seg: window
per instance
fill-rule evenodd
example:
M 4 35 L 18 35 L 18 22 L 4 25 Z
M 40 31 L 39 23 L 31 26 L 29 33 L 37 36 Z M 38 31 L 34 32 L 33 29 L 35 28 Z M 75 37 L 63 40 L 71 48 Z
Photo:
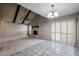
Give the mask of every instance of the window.
M 52 22 L 51 27 L 51 39 L 53 40 L 60 41 L 65 43 L 74 44 L 76 43 L 76 36 L 75 38 L 76 34 L 76 23 L 75 19 L 68 19 L 70 20 L 66 20 L 58 22 Z

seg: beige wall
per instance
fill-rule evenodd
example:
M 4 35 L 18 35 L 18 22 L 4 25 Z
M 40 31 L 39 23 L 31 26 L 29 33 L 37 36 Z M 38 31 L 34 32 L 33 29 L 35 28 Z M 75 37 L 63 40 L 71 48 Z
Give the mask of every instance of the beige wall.
M 39 37 L 45 39 L 49 40 L 50 38 L 50 23 L 47 23 L 50 21 L 48 19 L 38 15 L 36 15 L 30 23 L 30 25 L 35 26 L 35 25 L 39 26 L 39 29 L 38 34 L 41 36 Z
M 16 12 L 17 4 L 0 4 L 0 43 L 7 41 L 18 39 L 24 37 L 28 36 L 27 35 L 27 25 L 20 24 L 12 23 L 14 18 L 15 12 Z M 22 15 L 21 14 L 21 16 L 22 16 Z M 20 17 L 20 16 L 19 15 L 19 17 Z
M 0 42 L 5 42 L 6 41 L 18 39 L 22 37 L 26 37 L 27 35 L 27 26 L 25 25 L 19 24 L 15 24 L 3 21 L 1 21 L 0 28 Z

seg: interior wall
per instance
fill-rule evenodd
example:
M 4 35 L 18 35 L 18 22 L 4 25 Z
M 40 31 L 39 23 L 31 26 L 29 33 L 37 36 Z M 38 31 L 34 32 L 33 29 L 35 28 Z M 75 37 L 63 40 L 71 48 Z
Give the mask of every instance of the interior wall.
M 50 24 L 48 19 L 43 17 L 39 15 L 36 15 L 30 23 L 30 25 L 35 26 L 39 26 L 38 35 L 39 33 L 40 38 L 41 38 L 45 39 L 50 40 Z
M 16 23 L 18 22 L 13 23 L 14 18 L 17 7 L 17 4 L 13 4 L 15 3 L 11 4 L 5 3 L 3 4 L 4 3 L 0 4 L 0 43 L 12 40 L 19 39 L 20 38 L 28 36 L 27 35 L 27 25 L 19 24 Z M 21 14 L 19 17 L 22 16 Z M 23 14 L 22 11 L 21 13 Z M 21 19 L 23 20 L 22 17 Z M 17 19 L 16 18 L 16 20 L 17 20 Z
M 27 35 L 27 26 L 22 24 L 15 24 L 3 21 L 1 21 L 0 30 L 0 43 L 3 42 L 17 39 L 24 37 L 28 36 Z

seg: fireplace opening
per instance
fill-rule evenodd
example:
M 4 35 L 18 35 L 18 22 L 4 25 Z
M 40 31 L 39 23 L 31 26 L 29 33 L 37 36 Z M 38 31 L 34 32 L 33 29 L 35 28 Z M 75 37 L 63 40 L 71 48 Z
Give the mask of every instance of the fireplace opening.
M 34 36 L 35 35 L 38 35 L 38 32 L 37 31 L 33 31 Z

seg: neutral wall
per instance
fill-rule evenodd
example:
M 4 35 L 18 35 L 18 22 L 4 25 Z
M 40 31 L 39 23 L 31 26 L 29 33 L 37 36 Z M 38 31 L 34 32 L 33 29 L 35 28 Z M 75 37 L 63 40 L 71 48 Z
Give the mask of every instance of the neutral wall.
M 49 40 L 50 38 L 50 23 L 48 23 L 49 20 L 48 19 L 38 15 L 36 15 L 30 23 L 30 25 L 34 26 L 38 25 L 36 26 L 39 26 L 39 29 L 38 34 L 41 36 L 39 37 L 45 39 Z
M 3 21 L 0 21 L 1 22 L 0 27 L 0 43 L 12 40 L 18 39 L 24 37 L 28 36 L 27 35 L 27 26 L 22 24 L 15 24 Z
M 25 8 L 21 7 L 19 13 L 19 14 L 16 20 L 19 20 L 19 22 L 20 24 L 17 24 L 17 21 L 14 23 L 13 22 L 15 14 L 17 8 L 17 4 L 12 3 L 14 4 L 7 4 L 9 3 L 5 4 L 7 3 L 2 4 L 4 3 L 0 4 L 0 43 L 11 40 L 19 39 L 20 38 L 28 36 L 27 35 L 27 25 L 25 25 L 21 24 L 22 21 L 23 19 L 22 20 L 23 16 L 22 16 L 24 13 Z M 21 10 L 22 10 L 22 11 L 21 12 Z M 25 14 L 26 14 L 26 13 L 25 12 Z M 18 19 L 18 17 L 19 17 L 19 18 Z

